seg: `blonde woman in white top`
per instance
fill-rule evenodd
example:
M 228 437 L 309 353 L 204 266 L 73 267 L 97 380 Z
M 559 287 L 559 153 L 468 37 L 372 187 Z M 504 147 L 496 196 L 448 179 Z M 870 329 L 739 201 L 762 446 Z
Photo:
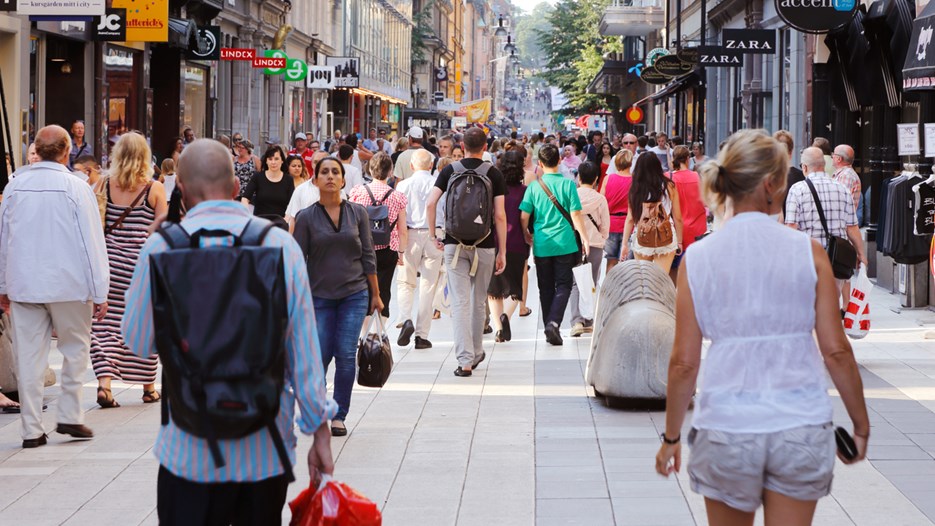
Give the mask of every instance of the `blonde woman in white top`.
M 811 524 L 817 500 L 830 492 L 836 448 L 831 419 L 833 413 L 826 380 L 827 369 L 852 421 L 857 454 L 848 464 L 865 458 L 870 428 L 858 367 L 841 324 L 835 280 L 824 248 L 804 234 L 785 227 L 768 217 L 782 208 L 788 159 L 783 147 L 761 130 L 745 130 L 734 134 L 717 159 L 702 166 L 703 187 L 712 205 L 721 205 L 730 197 L 735 215 L 720 230 L 689 247 L 678 279 L 675 339 L 668 374 L 666 426 L 655 469 L 665 476 L 681 469 L 681 428 L 700 373 L 702 338 L 710 338 L 687 442 L 692 451 L 688 468 L 692 489 L 705 497 L 708 520 L 713 526 L 752 525 L 756 511 L 763 504 L 766 526 L 798 526 Z

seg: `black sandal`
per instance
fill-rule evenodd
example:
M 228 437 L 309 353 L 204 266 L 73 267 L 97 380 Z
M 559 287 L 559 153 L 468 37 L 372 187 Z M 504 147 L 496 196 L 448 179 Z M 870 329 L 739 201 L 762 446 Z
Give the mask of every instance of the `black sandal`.
M 161 400 L 160 394 L 155 390 L 144 390 L 142 398 L 143 403 L 148 404 L 155 403 Z
M 113 408 L 120 407 L 119 402 L 118 404 L 113 396 L 110 388 L 97 387 L 97 402 L 100 407 L 105 408 Z
M 333 437 L 339 437 L 346 436 L 348 433 L 346 426 L 343 421 L 339 420 L 333 420 L 331 427 L 331 433 Z M 340 423 L 340 427 L 336 426 L 335 423 Z
M 521 317 L 525 317 L 529 316 L 532 312 L 532 309 L 526 307 L 520 311 L 519 316 Z

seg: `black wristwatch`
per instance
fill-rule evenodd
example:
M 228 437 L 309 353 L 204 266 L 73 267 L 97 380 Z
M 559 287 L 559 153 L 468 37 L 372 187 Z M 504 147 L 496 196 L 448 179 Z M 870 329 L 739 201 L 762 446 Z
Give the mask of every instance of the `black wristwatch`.
M 675 438 L 676 439 L 671 439 L 667 438 L 665 432 L 664 432 L 659 435 L 665 444 L 672 445 L 678 444 L 680 441 L 680 435 Z

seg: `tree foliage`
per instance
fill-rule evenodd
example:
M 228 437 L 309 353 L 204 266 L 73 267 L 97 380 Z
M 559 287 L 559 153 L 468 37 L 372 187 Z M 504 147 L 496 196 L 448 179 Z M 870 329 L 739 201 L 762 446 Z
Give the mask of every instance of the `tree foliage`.
M 545 68 L 540 74 L 549 84 L 558 88 L 566 95 L 569 101 L 568 113 L 582 113 L 604 108 L 615 109 L 619 103 L 616 97 L 589 93 L 585 89 L 602 67 L 604 53 L 622 51 L 622 40 L 615 37 L 603 37 L 599 32 L 600 18 L 611 0 L 560 0 L 545 16 L 549 26 L 545 29 L 537 31 L 537 43 L 543 54 Z
M 426 61 L 426 55 L 428 48 L 426 44 L 426 40 L 436 36 L 432 27 L 432 8 L 435 0 L 426 0 L 421 9 L 414 12 L 412 17 L 413 27 L 411 34 L 411 61 L 413 65 L 424 64 Z

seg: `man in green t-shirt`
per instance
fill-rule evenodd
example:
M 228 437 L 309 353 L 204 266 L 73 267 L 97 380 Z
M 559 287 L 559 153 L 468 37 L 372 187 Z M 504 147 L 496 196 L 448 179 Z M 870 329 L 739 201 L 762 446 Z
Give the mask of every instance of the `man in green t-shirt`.
M 573 267 L 580 261 L 580 254 L 575 235 L 575 229 L 580 235 L 583 246 L 590 246 L 581 214 L 581 206 L 575 183 L 561 175 L 558 168 L 560 158 L 558 148 L 550 143 L 539 148 L 538 160 L 543 176 L 528 186 L 520 206 L 523 231 L 533 247 L 546 340 L 553 345 L 563 344 L 559 329 L 573 284 Z M 530 241 L 529 228 L 531 215 L 533 218 L 534 235 Z M 552 202 L 549 192 L 553 195 L 558 204 Z M 570 217 L 566 218 L 559 204 Z

